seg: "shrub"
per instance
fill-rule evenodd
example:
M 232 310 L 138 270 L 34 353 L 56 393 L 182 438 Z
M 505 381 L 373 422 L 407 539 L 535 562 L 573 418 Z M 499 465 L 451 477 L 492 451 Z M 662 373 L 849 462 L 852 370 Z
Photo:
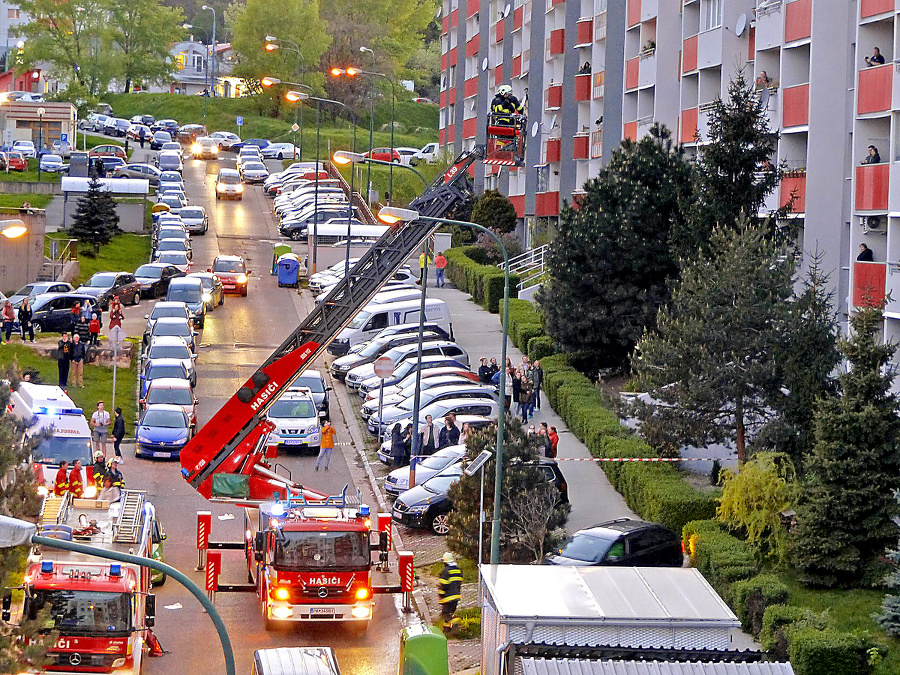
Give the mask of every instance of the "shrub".
M 741 621 L 743 626 L 755 636 L 760 635 L 765 610 L 772 605 L 782 605 L 788 601 L 789 595 L 789 588 L 776 576 L 763 574 L 749 579 L 735 582 L 730 588 L 730 601 Z
M 723 597 L 729 597 L 729 588 L 732 583 L 753 576 L 757 572 L 752 549 L 749 545 L 726 532 L 719 523 L 701 523 L 691 522 L 686 524 L 682 531 L 683 540 L 690 555 L 692 565 L 697 567 L 704 576 Z
M 841 632 L 832 629 L 818 630 L 811 628 L 799 627 L 788 632 L 790 661 L 797 675 L 821 675 L 825 673 L 839 673 L 843 675 L 868 675 L 871 671 L 867 652 L 870 645 L 862 635 Z
M 448 261 L 447 270 L 447 277 L 456 287 L 470 294 L 473 300 L 489 311 L 495 313 L 499 311 L 504 292 L 504 272 L 494 265 L 486 264 L 487 260 L 484 250 L 477 246 L 466 246 L 445 250 L 444 254 Z M 519 282 L 519 275 L 510 275 L 510 288 L 514 288 Z
M 515 334 L 513 337 L 513 343 L 523 352 L 527 352 L 527 346 L 530 339 L 542 336 L 544 333 L 540 323 L 517 324 Z
M 530 338 L 527 344 L 527 353 L 531 361 L 539 361 L 553 354 L 554 353 L 553 342 L 551 337 L 545 335 L 541 335 Z
M 796 627 L 806 627 L 822 630 L 828 625 L 824 617 L 806 608 L 780 604 L 775 604 L 766 608 L 763 614 L 761 631 L 759 637 L 762 647 L 778 661 L 787 661 L 789 657 L 789 632 Z

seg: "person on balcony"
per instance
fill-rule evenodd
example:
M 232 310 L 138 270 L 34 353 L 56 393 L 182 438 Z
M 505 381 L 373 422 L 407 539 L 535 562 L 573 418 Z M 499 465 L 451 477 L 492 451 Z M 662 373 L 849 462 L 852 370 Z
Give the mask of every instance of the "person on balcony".
M 857 257 L 857 261 L 862 261 L 873 262 L 873 252 L 868 247 L 865 243 L 861 243 L 859 247 L 860 252 Z
M 578 73 L 579 74 L 590 74 L 591 72 L 591 63 L 586 61 L 581 67 Z
M 874 47 L 872 56 L 864 59 L 866 63 L 869 67 L 885 64 L 885 60 L 884 56 L 880 53 L 880 49 L 878 47 Z
M 772 79 L 768 76 L 766 71 L 762 70 L 759 74 L 755 81 L 755 85 L 757 89 L 762 89 L 769 88 L 772 83 Z
M 869 164 L 878 164 L 882 161 L 879 153 L 877 148 L 873 145 L 868 145 L 868 156 L 860 163 L 864 165 Z

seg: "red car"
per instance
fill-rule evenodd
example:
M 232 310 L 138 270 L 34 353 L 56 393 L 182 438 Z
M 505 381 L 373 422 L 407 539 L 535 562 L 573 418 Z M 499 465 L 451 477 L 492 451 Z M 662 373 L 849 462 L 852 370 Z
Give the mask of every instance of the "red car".
M 8 169 L 11 171 L 18 171 L 23 172 L 27 170 L 28 166 L 27 160 L 21 152 L 11 152 L 13 151 L 7 153 L 8 161 Z
M 124 147 L 113 144 L 106 144 L 104 145 L 99 145 L 88 151 L 88 156 L 92 158 L 97 157 L 117 157 L 123 159 L 127 159 Z
M 242 257 L 234 255 L 220 255 L 215 258 L 212 267 L 206 271 L 215 273 L 221 281 L 225 292 L 239 294 L 243 296 L 247 296 L 249 279 L 251 272 L 246 269 L 245 263 Z
M 393 155 L 390 148 L 374 148 L 370 153 L 368 152 L 363 155 L 366 157 L 370 157 L 374 160 L 397 163 L 401 163 L 401 155 L 395 148 L 393 151 Z

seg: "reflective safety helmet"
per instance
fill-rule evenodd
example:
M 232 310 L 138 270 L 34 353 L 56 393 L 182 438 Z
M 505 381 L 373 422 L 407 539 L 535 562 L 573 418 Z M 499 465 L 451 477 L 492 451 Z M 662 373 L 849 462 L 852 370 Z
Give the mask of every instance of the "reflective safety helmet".
M 513 91 L 511 85 L 504 84 L 497 87 L 497 94 L 505 96 L 511 95 Z

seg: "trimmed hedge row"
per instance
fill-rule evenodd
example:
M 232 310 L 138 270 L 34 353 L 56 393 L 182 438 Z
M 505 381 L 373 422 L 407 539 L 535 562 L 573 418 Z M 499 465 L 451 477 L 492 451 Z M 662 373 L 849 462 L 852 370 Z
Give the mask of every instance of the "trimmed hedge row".
M 533 337 L 528 341 L 527 348 L 527 354 L 532 361 L 538 361 L 552 355 L 555 352 L 552 338 L 545 335 L 537 337 Z
M 733 583 L 730 590 L 731 602 L 744 627 L 754 635 L 759 635 L 762 631 L 764 614 L 768 607 L 776 605 L 784 605 L 789 600 L 789 588 L 776 576 L 763 574 L 752 578 Z
M 531 339 L 544 336 L 541 314 L 536 310 L 531 302 L 526 300 L 511 299 L 509 309 L 509 328 L 508 333 L 514 345 L 522 352 L 528 353 L 528 344 Z
M 806 608 L 797 606 L 781 604 L 777 604 L 767 607 L 763 615 L 762 626 L 759 636 L 761 646 L 778 660 L 787 660 L 789 656 L 789 644 L 788 635 L 789 631 L 796 627 L 805 627 L 821 630 L 827 628 L 827 622 L 824 617 Z
M 446 273 L 449 280 L 459 289 L 470 294 L 475 302 L 492 313 L 498 313 L 504 294 L 504 271 L 494 265 L 484 264 L 484 250 L 477 246 L 466 246 L 444 250 L 444 254 L 448 262 Z M 511 293 L 516 288 L 520 280 L 518 275 L 510 274 Z
M 843 675 L 868 675 L 873 670 L 868 661 L 868 650 L 872 645 L 864 636 L 852 633 L 842 632 L 832 629 L 818 630 L 811 628 L 799 628 L 788 631 L 789 649 L 789 658 L 796 675 L 820 675 L 833 673 Z
M 686 522 L 681 532 L 685 549 L 689 554 L 692 566 L 697 567 L 714 588 L 727 600 L 731 598 L 730 587 L 734 582 L 750 578 L 758 572 L 751 547 L 745 542 L 729 534 L 721 523 L 711 520 Z

